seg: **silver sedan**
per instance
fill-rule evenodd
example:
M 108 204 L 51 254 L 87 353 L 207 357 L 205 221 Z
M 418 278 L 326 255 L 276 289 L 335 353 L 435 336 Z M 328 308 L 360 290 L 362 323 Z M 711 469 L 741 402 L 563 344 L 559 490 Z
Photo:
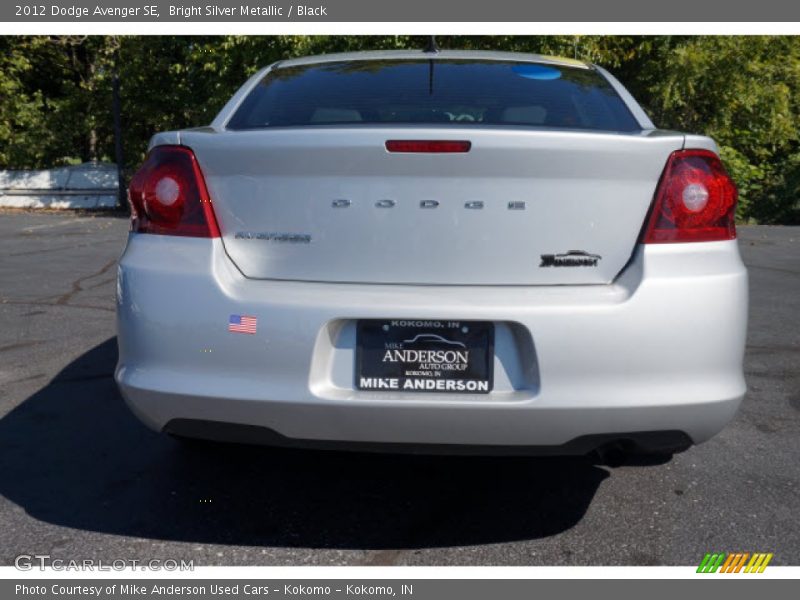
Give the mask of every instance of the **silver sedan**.
M 149 427 L 178 436 L 305 446 L 449 452 L 575 454 L 618 448 L 671 453 L 711 438 L 732 418 L 745 392 L 742 364 L 747 316 L 747 275 L 737 249 L 734 215 L 737 193 L 709 137 L 657 129 L 620 82 L 600 67 L 566 59 L 508 53 L 403 51 L 333 55 L 282 61 L 260 71 L 242 86 L 208 127 L 155 134 L 146 160 L 131 182 L 132 229 L 117 275 L 119 362 L 115 377 L 129 406 Z

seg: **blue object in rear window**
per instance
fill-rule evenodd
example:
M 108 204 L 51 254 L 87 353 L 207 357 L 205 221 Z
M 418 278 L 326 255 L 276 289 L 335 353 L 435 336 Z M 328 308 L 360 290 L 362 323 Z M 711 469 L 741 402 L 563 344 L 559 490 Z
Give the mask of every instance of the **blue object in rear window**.
M 629 132 L 641 129 L 625 104 L 605 78 L 593 69 L 558 67 L 533 63 L 471 60 L 416 60 L 371 60 L 324 63 L 278 68 L 269 73 L 248 95 L 229 121 L 227 127 L 234 130 L 259 128 L 334 125 L 377 125 L 408 124 L 520 126 Z
M 517 75 L 531 79 L 542 80 L 544 81 L 558 79 L 561 77 L 561 72 L 556 68 L 542 65 L 532 64 L 524 64 L 512 67 L 512 69 Z

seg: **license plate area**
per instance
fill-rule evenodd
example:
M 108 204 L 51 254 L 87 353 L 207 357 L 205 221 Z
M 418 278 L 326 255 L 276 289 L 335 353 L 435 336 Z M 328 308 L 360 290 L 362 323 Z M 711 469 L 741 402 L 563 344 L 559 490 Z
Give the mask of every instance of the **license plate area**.
M 483 321 L 390 320 L 362 320 L 357 323 L 355 381 L 357 389 L 372 391 L 431 393 L 487 394 L 493 389 L 494 337 L 494 323 Z

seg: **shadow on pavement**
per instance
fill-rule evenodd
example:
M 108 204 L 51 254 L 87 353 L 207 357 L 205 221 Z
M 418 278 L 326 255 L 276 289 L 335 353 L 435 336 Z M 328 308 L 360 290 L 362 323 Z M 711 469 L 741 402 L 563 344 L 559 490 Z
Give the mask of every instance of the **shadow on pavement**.
M 0 420 L 0 492 L 37 519 L 62 526 L 121 535 L 192 542 L 266 546 L 365 549 L 400 549 L 495 543 L 551 536 L 575 526 L 581 519 L 607 471 L 580 459 L 488 458 L 401 456 L 290 450 L 216 444 L 189 450 L 170 438 L 150 432 L 135 419 L 124 404 L 111 377 L 117 357 L 116 338 L 110 338 L 68 365 L 54 380 Z

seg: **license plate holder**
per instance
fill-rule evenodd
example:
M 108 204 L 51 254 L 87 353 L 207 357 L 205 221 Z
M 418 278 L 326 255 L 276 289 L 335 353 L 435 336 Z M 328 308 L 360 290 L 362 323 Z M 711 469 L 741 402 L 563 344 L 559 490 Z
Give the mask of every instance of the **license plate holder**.
M 388 392 L 486 394 L 493 389 L 494 323 L 485 321 L 471 321 L 375 319 L 357 322 L 355 383 L 358 390 Z

